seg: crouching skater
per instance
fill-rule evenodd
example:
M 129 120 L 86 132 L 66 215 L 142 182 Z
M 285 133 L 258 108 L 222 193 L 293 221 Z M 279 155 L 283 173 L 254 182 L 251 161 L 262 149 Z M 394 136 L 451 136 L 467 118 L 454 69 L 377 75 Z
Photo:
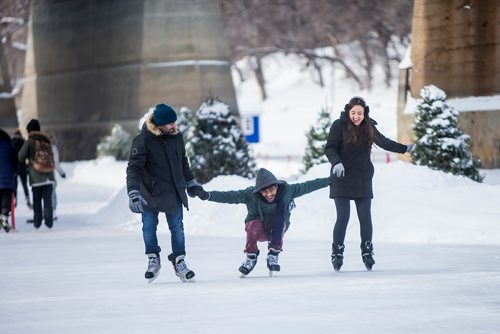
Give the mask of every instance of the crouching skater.
M 273 276 L 281 270 L 278 261 L 278 255 L 282 250 L 284 234 L 289 227 L 291 210 L 295 207 L 294 198 L 304 195 L 325 187 L 329 186 L 329 178 L 319 178 L 302 183 L 292 184 L 279 180 L 268 170 L 261 168 L 257 174 L 255 185 L 242 190 L 226 191 L 212 191 L 208 192 L 201 188 L 195 189 L 195 195 L 201 199 L 220 203 L 235 204 L 245 204 L 247 208 L 247 215 L 245 219 L 246 243 L 245 249 L 246 259 L 239 268 L 242 277 L 248 275 L 255 267 L 259 254 L 257 242 L 268 242 L 267 266 L 269 270 L 269 275 Z

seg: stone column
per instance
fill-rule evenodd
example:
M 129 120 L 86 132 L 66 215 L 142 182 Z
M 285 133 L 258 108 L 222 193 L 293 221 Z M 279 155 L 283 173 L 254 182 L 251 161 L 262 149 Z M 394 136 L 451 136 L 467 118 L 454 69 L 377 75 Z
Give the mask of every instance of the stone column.
M 412 96 L 419 97 L 419 90 L 431 83 L 441 88 L 451 97 L 475 96 L 500 94 L 500 37 L 500 28 L 498 17 L 500 13 L 500 2 L 496 0 L 466 1 L 436 0 L 415 0 L 412 27 L 412 73 L 411 88 Z
M 133 134 L 137 131 L 138 120 L 151 107 L 161 102 L 171 104 L 177 111 L 182 105 L 194 110 L 211 94 L 224 100 L 238 113 L 234 89 L 229 66 L 229 49 L 224 36 L 222 16 L 219 2 L 215 0 L 72 0 L 68 1 L 48 0 L 34 0 L 29 31 L 26 65 L 26 81 L 23 94 L 21 122 L 22 128 L 33 117 L 39 118 L 42 125 L 42 130 L 53 133 L 58 139 L 63 160 L 94 159 L 97 144 L 102 137 L 108 134 L 115 123 L 120 124 Z
M 432 84 L 445 91 L 449 99 L 464 97 L 475 97 L 500 95 L 500 27 L 498 18 L 500 14 L 500 0 L 459 1 L 443 0 L 415 0 L 412 27 L 411 60 L 412 64 L 410 85 L 412 97 L 420 99 L 420 91 L 424 86 Z M 469 110 L 465 110 L 459 114 L 459 127 L 467 134 L 471 136 L 471 152 L 481 159 L 483 168 L 500 168 L 500 108 L 484 111 L 474 110 L 473 104 Z M 398 115 L 398 130 L 403 133 L 398 133 L 398 138 L 411 137 L 412 131 L 409 124 L 407 115 Z

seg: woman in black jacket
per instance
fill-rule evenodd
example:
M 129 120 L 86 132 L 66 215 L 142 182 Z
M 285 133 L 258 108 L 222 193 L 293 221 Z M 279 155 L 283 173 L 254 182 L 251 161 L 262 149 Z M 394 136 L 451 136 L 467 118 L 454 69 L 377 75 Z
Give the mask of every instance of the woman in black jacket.
M 370 158 L 373 143 L 388 151 L 402 154 L 410 151 L 413 145 L 404 145 L 386 138 L 374 127 L 377 123 L 369 118 L 369 107 L 363 98 L 355 96 L 345 106 L 340 118 L 334 121 L 330 129 L 325 149 L 325 153 L 332 166 L 333 181 L 330 186 L 330 198 L 334 198 L 337 214 L 337 218 L 333 233 L 332 256 L 332 263 L 335 270 L 339 271 L 343 263 L 344 241 L 350 214 L 350 200 L 354 200 L 360 224 L 362 260 L 369 271 L 375 263 L 373 256 L 371 206 L 371 201 L 373 197 L 372 186 L 372 181 L 374 173 L 374 167 Z

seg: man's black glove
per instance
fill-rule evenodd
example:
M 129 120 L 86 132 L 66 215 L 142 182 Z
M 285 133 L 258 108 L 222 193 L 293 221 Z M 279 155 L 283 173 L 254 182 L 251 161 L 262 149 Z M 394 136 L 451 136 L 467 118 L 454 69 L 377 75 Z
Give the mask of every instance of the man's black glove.
M 199 197 L 200 199 L 204 201 L 209 199 L 210 197 L 210 193 L 204 190 L 203 187 L 202 187 L 195 189 L 195 195 Z
M 193 198 L 196 196 L 196 189 L 203 189 L 201 185 L 194 178 L 188 181 L 187 180 L 186 186 L 188 195 Z

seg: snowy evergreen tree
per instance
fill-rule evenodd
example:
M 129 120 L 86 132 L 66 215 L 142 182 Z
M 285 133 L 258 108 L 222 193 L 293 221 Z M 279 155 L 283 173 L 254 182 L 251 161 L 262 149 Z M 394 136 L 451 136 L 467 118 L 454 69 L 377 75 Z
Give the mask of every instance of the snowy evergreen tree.
M 237 175 L 249 178 L 255 177 L 256 164 L 252 153 L 246 141 L 238 120 L 230 112 L 229 106 L 215 98 L 208 98 L 200 107 L 196 113 L 196 124 L 193 137 L 191 141 L 194 154 L 191 158 L 191 168 L 197 180 L 201 183 L 205 183 L 217 176 L 222 175 Z
M 186 154 L 190 159 L 194 154 L 192 144 L 192 139 L 194 135 L 195 124 L 193 120 L 193 114 L 191 110 L 184 106 L 179 109 L 178 115 L 177 124 L 179 130 L 182 134 L 185 142 Z
M 462 175 L 476 181 L 481 182 L 483 178 L 479 173 L 480 161 L 476 158 L 472 156 L 469 145 L 470 137 L 462 132 L 458 127 L 458 112 L 446 103 L 446 93 L 435 86 L 430 85 L 423 88 L 420 93 L 422 98 L 417 106 L 416 117 L 413 127 L 417 139 L 414 147 L 411 153 L 413 159 L 413 163 L 430 167 L 432 169 L 448 172 L 457 175 Z
M 306 134 L 307 140 L 307 145 L 303 159 L 304 167 L 302 171 L 304 174 L 313 166 L 328 162 L 328 160 L 325 155 L 324 150 L 327 140 L 328 135 L 332 122 L 330 114 L 326 108 L 322 108 L 319 114 L 317 122 L 312 126 Z
M 97 146 L 97 156 L 99 157 L 110 156 L 114 157 L 118 160 L 127 160 L 128 158 L 132 140 L 130 134 L 125 131 L 119 124 L 115 124 L 109 136 L 105 136 Z

